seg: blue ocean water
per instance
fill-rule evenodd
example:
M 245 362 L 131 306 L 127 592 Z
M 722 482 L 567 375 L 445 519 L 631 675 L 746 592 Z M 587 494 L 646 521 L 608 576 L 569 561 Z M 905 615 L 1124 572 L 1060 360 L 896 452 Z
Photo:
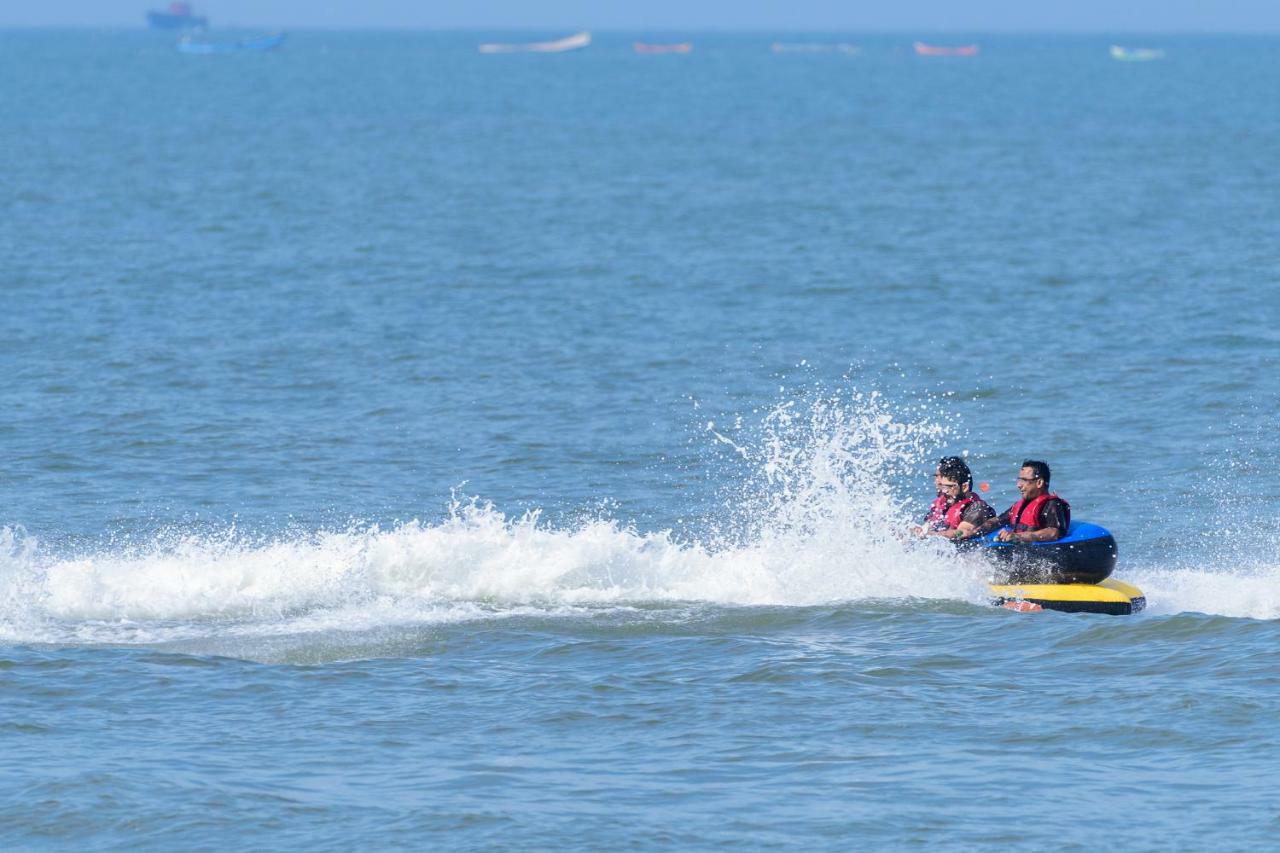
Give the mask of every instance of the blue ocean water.
M 293 32 L 282 51 L 194 58 L 153 33 L 0 31 L 0 293 L 0 840 L 6 847 L 199 848 L 805 846 L 1248 848 L 1269 844 L 1278 824 L 1280 579 L 1276 427 L 1280 406 L 1279 102 L 1275 39 L 1162 37 L 1160 62 L 1114 63 L 1105 37 L 983 37 L 972 60 L 916 58 L 906 37 L 813 37 L 860 44 L 861 53 L 772 53 L 768 35 L 697 35 L 691 56 L 635 56 L 632 34 L 605 34 L 576 54 L 479 56 L 480 34 Z M 897 535 L 931 498 L 931 465 L 943 453 L 964 453 L 1003 509 L 1022 458 L 1047 458 L 1077 517 L 1107 525 L 1120 541 L 1119 577 L 1143 588 L 1150 607 L 1137 617 L 1012 613 L 988 607 L 984 566 Z

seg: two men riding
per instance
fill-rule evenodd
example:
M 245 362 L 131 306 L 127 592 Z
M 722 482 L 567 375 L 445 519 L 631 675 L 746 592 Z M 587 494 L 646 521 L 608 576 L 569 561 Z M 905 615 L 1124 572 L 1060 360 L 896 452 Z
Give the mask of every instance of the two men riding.
M 934 477 L 938 494 L 927 515 L 919 534 L 942 536 L 957 540 L 969 539 L 1002 527 L 996 539 L 1006 542 L 1043 542 L 1056 540 L 1067 534 L 1071 520 L 1071 510 L 1067 502 L 1049 490 L 1051 472 L 1048 464 L 1038 460 L 1027 460 L 1022 463 L 1017 481 L 1017 489 L 1022 497 L 1000 516 L 972 490 L 972 476 L 968 465 L 959 457 L 952 456 L 941 459 Z

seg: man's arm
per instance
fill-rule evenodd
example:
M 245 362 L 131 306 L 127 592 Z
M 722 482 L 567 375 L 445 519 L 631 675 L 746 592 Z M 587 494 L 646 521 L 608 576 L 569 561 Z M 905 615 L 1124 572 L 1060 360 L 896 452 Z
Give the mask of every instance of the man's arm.
M 995 518 L 996 514 L 992 508 L 984 502 L 975 502 L 966 509 L 953 537 L 957 539 L 966 539 L 981 535 L 981 528 L 990 520 Z
M 964 539 L 971 538 L 975 533 L 975 525 L 967 521 L 962 520 L 954 530 L 946 528 L 938 529 L 931 531 L 929 535 L 945 537 L 951 539 Z
M 998 516 L 993 517 L 980 524 L 976 525 L 974 535 L 982 535 L 999 528 L 1008 525 L 1010 521 L 1010 510 L 1007 510 Z
M 1004 541 L 1026 543 L 1031 542 L 1052 541 L 1062 537 L 1059 528 L 1055 527 L 1047 527 L 1031 531 L 1011 532 Z

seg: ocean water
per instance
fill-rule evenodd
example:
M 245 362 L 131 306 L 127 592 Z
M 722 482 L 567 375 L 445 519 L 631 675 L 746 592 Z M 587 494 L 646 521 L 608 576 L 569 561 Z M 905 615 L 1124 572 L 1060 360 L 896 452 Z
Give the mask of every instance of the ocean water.
M 918 59 L 904 37 L 813 37 L 860 44 L 861 54 L 772 54 L 769 35 L 702 35 L 690 56 L 635 56 L 631 34 L 604 34 L 579 54 L 480 56 L 474 46 L 495 34 L 298 32 L 276 53 L 191 57 L 154 33 L 0 31 L 0 767 L 0 843 L 10 849 L 807 847 L 1246 849 L 1270 846 L 1280 825 L 1280 556 L 1277 419 L 1280 414 L 1280 101 L 1275 39 L 1162 37 L 1163 61 L 1114 63 L 1105 37 L 985 37 L 974 60 Z M 1119 577 L 1143 588 L 1150 606 L 1136 617 L 1013 613 L 988 606 L 984 565 L 899 534 L 930 500 L 932 462 L 962 452 L 1003 510 L 1022 458 L 1047 458 L 1077 518 L 1107 525 L 1120 543 Z

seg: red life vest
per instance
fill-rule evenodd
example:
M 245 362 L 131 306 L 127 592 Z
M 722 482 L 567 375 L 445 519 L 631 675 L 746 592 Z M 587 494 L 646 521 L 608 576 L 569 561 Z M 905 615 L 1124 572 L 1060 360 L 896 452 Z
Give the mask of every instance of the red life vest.
M 926 522 L 934 529 L 957 529 L 961 523 L 964 512 L 968 506 L 976 502 L 981 502 L 981 498 L 971 492 L 968 496 L 960 499 L 948 507 L 947 500 L 944 495 L 939 495 L 932 504 Z
M 944 519 L 947 508 L 947 500 L 944 495 L 939 494 L 931 505 L 925 520 L 926 524 L 932 526 L 940 522 Z
M 1041 509 L 1048 500 L 1055 499 L 1062 503 L 1064 510 L 1064 521 L 1069 529 L 1070 523 L 1070 506 L 1066 501 L 1055 494 L 1045 493 L 1029 501 L 1021 500 L 1014 504 L 1009 511 L 1010 529 L 1016 532 L 1041 529 L 1040 516 Z M 1066 535 L 1066 529 L 1060 531 L 1060 535 Z

